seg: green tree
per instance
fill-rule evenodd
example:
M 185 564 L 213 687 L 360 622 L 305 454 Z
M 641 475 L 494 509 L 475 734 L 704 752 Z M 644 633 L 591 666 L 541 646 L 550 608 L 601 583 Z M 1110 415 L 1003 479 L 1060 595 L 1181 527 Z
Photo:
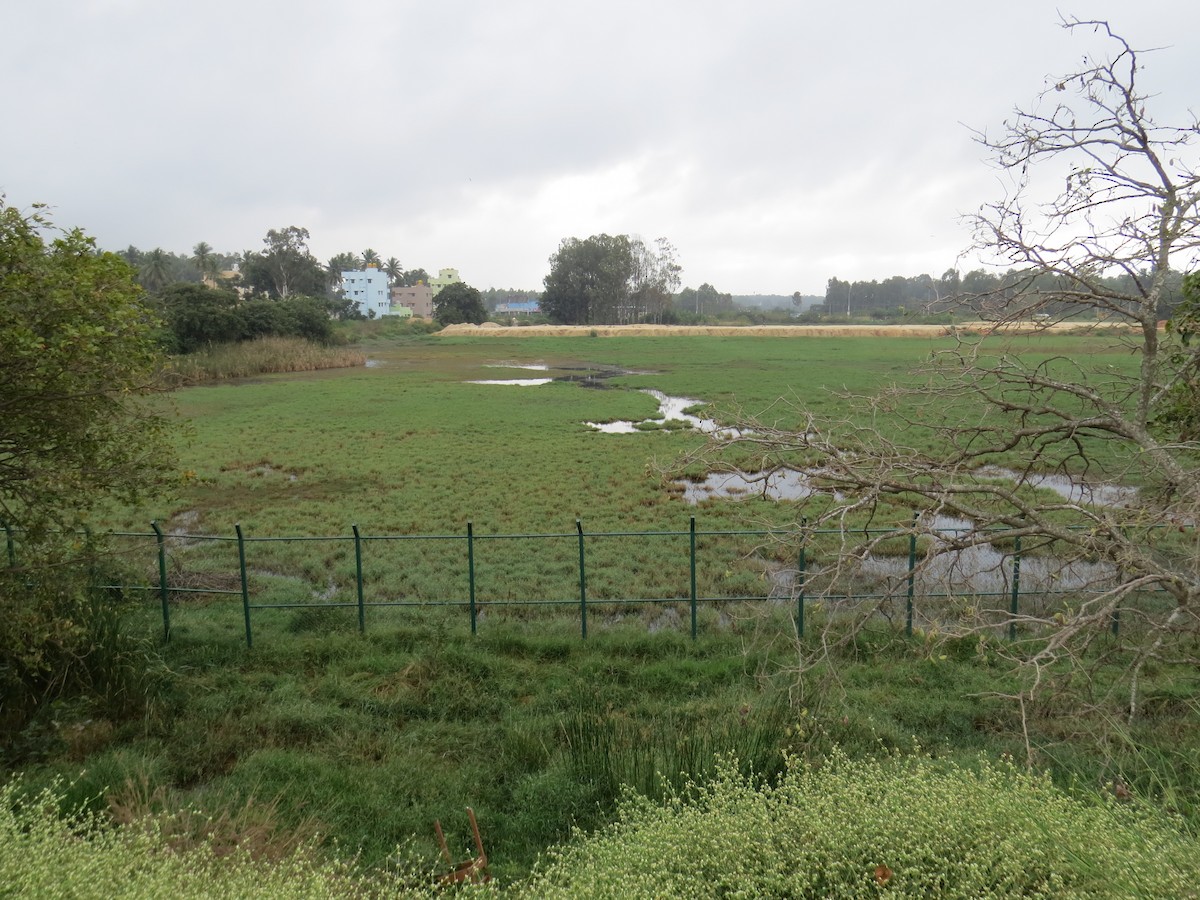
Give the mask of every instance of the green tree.
M 374 265 L 378 266 L 380 262 L 380 256 L 376 251 L 370 248 L 363 251 L 361 258 L 364 266 Z
M 340 290 L 342 275 L 345 272 L 357 270 L 361 267 L 361 262 L 355 254 L 347 252 L 342 252 L 330 258 L 325 267 L 328 278 L 329 287 L 331 291 L 336 292 Z
M 156 299 L 156 305 L 171 337 L 167 348 L 174 353 L 191 353 L 207 345 L 237 342 L 245 337 L 247 325 L 245 315 L 239 306 L 237 294 L 233 290 L 219 289 L 197 284 L 176 284 L 165 289 Z
M 65 693 L 86 693 L 103 706 L 102 715 L 118 715 L 147 692 L 145 654 L 123 634 L 112 594 L 93 587 L 111 561 L 99 555 L 91 539 L 78 543 L 70 533 L 84 524 L 89 512 L 109 497 L 133 503 L 166 486 L 175 465 L 166 416 L 146 404 L 161 365 L 154 320 L 144 303 L 135 270 L 117 254 L 97 252 L 94 241 L 78 230 L 56 231 L 39 209 L 27 215 L 0 200 L 0 464 L 0 517 L 15 531 L 15 559 L 0 561 L 0 746 L 16 733 L 52 699 Z
M 544 280 L 544 290 L 541 302 L 542 309 L 552 321 L 565 324 L 602 324 L 615 322 L 628 295 L 628 284 L 634 268 L 629 238 L 624 235 L 613 236 L 601 234 L 591 236 L 586 239 L 565 238 L 550 259 L 551 270 Z
M 410 287 L 420 284 L 428 284 L 429 280 L 429 275 L 422 267 L 415 269 L 404 271 L 401 281 L 403 286 Z
M 217 276 L 220 271 L 219 261 L 212 248 L 208 243 L 201 241 L 194 246 L 190 262 L 194 265 L 202 280 Z
M 246 251 L 242 258 L 242 279 L 253 291 L 284 299 L 293 294 L 322 297 L 328 291 L 329 277 L 326 270 L 310 252 L 307 243 L 310 235 L 307 229 L 294 226 L 278 229 L 270 229 L 264 239 L 265 249 L 259 252 Z
M 670 310 L 673 293 L 679 286 L 681 268 L 676 261 L 677 249 L 665 238 L 660 237 L 655 242 L 653 249 L 637 238 L 630 238 L 631 270 L 628 285 L 628 302 L 621 307 L 617 319 L 618 324 L 637 322 L 662 322 L 665 314 Z
M 382 268 L 388 277 L 390 284 L 399 284 L 404 273 L 400 262 L 396 257 L 392 256 L 387 259 Z
M 0 511 L 10 524 L 24 529 L 75 524 L 100 498 L 114 496 L 133 501 L 160 484 L 173 465 L 166 437 L 166 418 L 141 403 L 151 391 L 160 361 L 155 338 L 156 323 L 143 302 L 133 269 L 114 253 L 97 253 L 93 240 L 78 230 L 56 231 L 41 211 L 26 215 L 0 201 L 0 451 Z
M 161 248 L 157 248 L 144 255 L 139 274 L 140 283 L 149 291 L 161 290 L 171 279 L 171 262 L 168 254 Z
M 445 286 L 435 297 L 433 303 L 435 320 L 443 325 L 466 323 L 480 324 L 487 319 L 487 311 L 484 305 L 480 291 L 463 282 L 458 282 Z
M 1164 393 L 1154 424 L 1168 435 L 1177 435 L 1180 441 L 1193 442 L 1200 441 L 1200 360 L 1196 353 L 1196 345 L 1200 340 L 1200 272 L 1193 272 L 1182 280 L 1182 300 L 1175 309 L 1173 316 L 1168 322 L 1168 331 L 1178 338 L 1180 344 L 1170 351 L 1171 362 L 1176 371 L 1174 381 Z

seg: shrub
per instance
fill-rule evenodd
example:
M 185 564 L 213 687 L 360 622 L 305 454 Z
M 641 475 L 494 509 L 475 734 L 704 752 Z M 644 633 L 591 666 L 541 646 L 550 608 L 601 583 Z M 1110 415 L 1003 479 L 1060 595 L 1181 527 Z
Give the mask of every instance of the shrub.
M 56 812 L 64 798 L 61 784 L 29 797 L 21 797 L 19 781 L 0 788 L 0 883 L 4 896 L 97 898 L 218 897 L 273 897 L 302 898 L 399 896 L 394 884 L 389 891 L 381 882 L 371 882 L 353 873 L 349 864 L 322 860 L 312 843 L 283 858 L 260 863 L 240 851 L 221 856 L 209 842 L 181 848 L 173 839 L 170 819 L 148 818 L 131 827 L 114 827 L 96 814 L 75 813 L 62 820 Z M 416 888 L 415 895 L 429 895 L 433 891 Z
M 75 545 L 54 541 L 46 545 L 22 544 L 19 565 L 0 570 L 0 751 L 10 750 L 15 739 L 34 717 L 59 698 L 81 697 L 91 704 L 98 715 L 115 719 L 141 710 L 157 688 L 158 657 L 147 638 L 131 636 L 123 621 L 126 599 L 119 590 L 103 586 L 124 581 L 114 573 L 113 561 L 91 540 Z
M 613 897 L 655 896 L 834 897 L 876 897 L 882 892 L 899 897 L 1062 897 L 1193 896 L 1200 874 L 1196 842 L 1158 815 L 1136 805 L 1077 799 L 1054 787 L 1048 779 L 982 760 L 973 769 L 917 757 L 852 760 L 836 750 L 821 766 L 793 763 L 775 786 L 760 786 L 728 765 L 711 785 L 691 788 L 657 803 L 633 795 L 624 800 L 616 823 L 553 853 L 546 867 L 525 886 L 528 896 Z

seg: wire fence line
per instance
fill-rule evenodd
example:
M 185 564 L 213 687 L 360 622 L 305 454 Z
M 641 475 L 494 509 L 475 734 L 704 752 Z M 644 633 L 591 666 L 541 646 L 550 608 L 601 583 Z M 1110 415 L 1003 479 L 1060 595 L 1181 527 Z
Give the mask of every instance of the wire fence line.
M 599 609 L 621 605 L 685 604 L 691 638 L 698 636 L 700 610 L 706 606 L 753 601 L 790 605 L 797 635 L 805 636 L 811 605 L 851 601 L 901 601 L 905 635 L 911 636 L 920 604 L 951 599 L 991 599 L 1010 638 L 1015 638 L 1023 602 L 1035 597 L 1096 594 L 1111 588 L 1118 573 L 1113 568 L 1022 553 L 1021 536 L 1009 537 L 999 529 L 985 542 L 968 547 L 938 546 L 914 514 L 911 526 L 886 529 L 810 529 L 704 530 L 690 517 L 686 531 L 587 531 L 579 518 L 571 532 L 477 534 L 471 522 L 458 534 L 366 535 L 354 524 L 347 535 L 277 537 L 247 535 L 239 522 L 231 535 L 165 532 L 156 520 L 148 532 L 108 532 L 106 537 L 135 544 L 135 555 L 153 549 L 153 565 L 147 557 L 143 583 L 106 583 L 98 587 L 156 595 L 161 609 L 163 641 L 171 640 L 173 610 L 186 595 L 230 596 L 239 598 L 246 644 L 253 648 L 255 612 L 292 609 L 345 609 L 356 614 L 358 631 L 366 632 L 369 609 L 388 607 L 448 607 L 464 609 L 475 635 L 483 607 L 577 608 L 581 639 L 588 637 L 589 615 Z M 263 581 L 296 579 L 251 564 L 269 545 L 331 544 L 339 548 L 326 564 L 349 548 L 353 556 L 352 599 L 336 600 L 336 585 L 320 593 L 306 581 L 303 595 L 294 584 L 281 590 L 264 590 Z M 477 564 L 481 550 L 508 542 L 532 542 L 539 549 L 552 545 L 557 587 L 550 596 L 529 597 L 506 586 L 506 578 L 481 577 Z M 436 578 L 416 586 L 367 589 L 373 580 L 365 574 L 365 557 L 379 558 L 380 548 L 405 544 L 437 547 Z M 757 573 L 766 590 L 717 592 L 713 570 L 730 566 L 731 551 L 716 552 L 713 543 L 730 539 L 775 548 L 773 559 Z M 656 574 L 676 587 L 664 596 L 621 597 L 622 574 L 638 564 L 632 551 L 601 554 L 601 547 L 622 538 L 638 547 L 661 540 L 678 546 L 674 555 L 651 555 L 639 565 L 661 568 Z M 236 550 L 236 568 L 208 565 L 182 578 L 178 559 L 202 548 Z M 3 522 L 9 567 L 18 565 L 18 535 Z M 864 542 L 853 567 L 844 565 L 849 537 Z M 539 554 L 530 554 L 508 569 L 530 567 Z M 1119 634 L 1119 612 L 1110 617 L 1112 634 Z M 832 566 L 814 560 L 836 555 Z M 746 561 L 744 545 L 733 556 Z

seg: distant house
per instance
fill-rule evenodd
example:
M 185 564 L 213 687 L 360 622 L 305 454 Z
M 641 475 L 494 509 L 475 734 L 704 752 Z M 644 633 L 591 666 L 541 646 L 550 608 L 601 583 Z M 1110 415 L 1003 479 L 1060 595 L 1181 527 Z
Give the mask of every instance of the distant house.
M 421 283 L 413 286 L 402 286 L 398 285 L 391 288 L 391 301 L 393 310 L 402 309 L 412 310 L 409 314 L 425 318 L 433 318 L 433 299 L 434 293 L 430 285 Z
M 534 315 L 541 312 L 539 301 L 522 301 L 518 302 L 502 303 L 497 305 L 495 309 L 496 315 L 510 315 L 514 316 L 525 315 Z
M 373 313 L 375 317 L 392 315 L 392 305 L 388 290 L 387 275 L 374 265 L 369 265 L 363 270 L 343 271 L 341 284 L 343 295 L 354 304 L 364 316 L 369 316 Z
M 439 275 L 430 279 L 429 285 L 434 297 L 443 288 L 454 283 L 460 283 L 462 280 L 457 270 L 453 268 L 444 268 L 439 270 Z

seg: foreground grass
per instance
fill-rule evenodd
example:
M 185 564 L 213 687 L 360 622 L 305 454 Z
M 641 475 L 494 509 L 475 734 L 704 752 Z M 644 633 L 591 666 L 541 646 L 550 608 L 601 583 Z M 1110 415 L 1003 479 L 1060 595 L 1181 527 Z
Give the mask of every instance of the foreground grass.
M 796 646 L 782 610 L 736 611 L 725 625 L 708 620 L 695 644 L 681 627 L 650 633 L 642 622 L 597 619 L 586 643 L 570 621 L 490 622 L 476 637 L 438 611 L 399 611 L 361 637 L 345 610 L 281 610 L 264 622 L 255 650 L 245 650 L 237 623 L 214 604 L 193 609 L 192 623 L 163 648 L 160 678 L 146 690 L 147 713 L 134 718 L 111 717 L 100 705 L 62 704 L 47 709 L 25 736 L 16 757 L 30 789 L 70 780 L 65 802 L 125 821 L 194 809 L 231 822 L 236 846 L 292 847 L 319 832 L 324 838 L 321 853 L 359 852 L 356 871 L 377 875 L 390 867 L 398 844 L 409 841 L 417 871 L 441 871 L 431 824 L 441 820 L 458 857 L 471 847 L 464 806 L 476 809 L 494 872 L 505 883 L 525 877 L 545 849 L 612 821 L 623 785 L 657 800 L 716 776 L 719 758 L 733 754 L 744 776 L 776 778 L 792 756 L 818 765 L 839 747 L 854 757 L 912 751 L 973 765 L 978 754 L 1027 759 L 1020 712 L 1003 698 L 1016 689 L 1001 643 L 926 644 L 884 631 L 869 633 L 800 677 L 794 667 L 820 645 Z M 1193 819 L 1200 773 L 1200 719 L 1179 694 L 1181 672 L 1162 668 L 1146 684 L 1153 711 L 1134 729 L 1101 734 L 1102 713 L 1027 710 L 1034 767 L 1094 797 L 1101 790 L 1126 792 Z M 145 610 L 144 628 L 153 630 L 154 610 Z M 1078 739 L 1091 728 L 1098 739 Z
M 1173 822 L 1139 804 L 1072 797 L 1045 779 L 981 758 L 966 766 L 915 756 L 852 760 L 836 749 L 817 765 L 793 761 L 774 783 L 740 773 L 732 759 L 725 759 L 714 778 L 671 791 L 659 802 L 634 794 L 622 800 L 615 822 L 552 849 L 540 869 L 526 878 L 492 883 L 481 895 L 536 898 L 751 897 L 974 897 L 1194 897 L 1200 878 L 1200 844 Z M 362 877 L 341 861 L 318 858 L 310 845 L 265 864 L 240 851 L 220 857 L 211 836 L 182 847 L 173 839 L 172 816 L 147 817 L 118 830 L 85 813 L 59 819 L 52 811 L 65 798 L 53 789 L 21 801 L 11 785 L 0 790 L 0 877 L 8 894 L 34 897 L 238 897 L 432 896 L 440 892 L 432 876 L 407 869 Z

